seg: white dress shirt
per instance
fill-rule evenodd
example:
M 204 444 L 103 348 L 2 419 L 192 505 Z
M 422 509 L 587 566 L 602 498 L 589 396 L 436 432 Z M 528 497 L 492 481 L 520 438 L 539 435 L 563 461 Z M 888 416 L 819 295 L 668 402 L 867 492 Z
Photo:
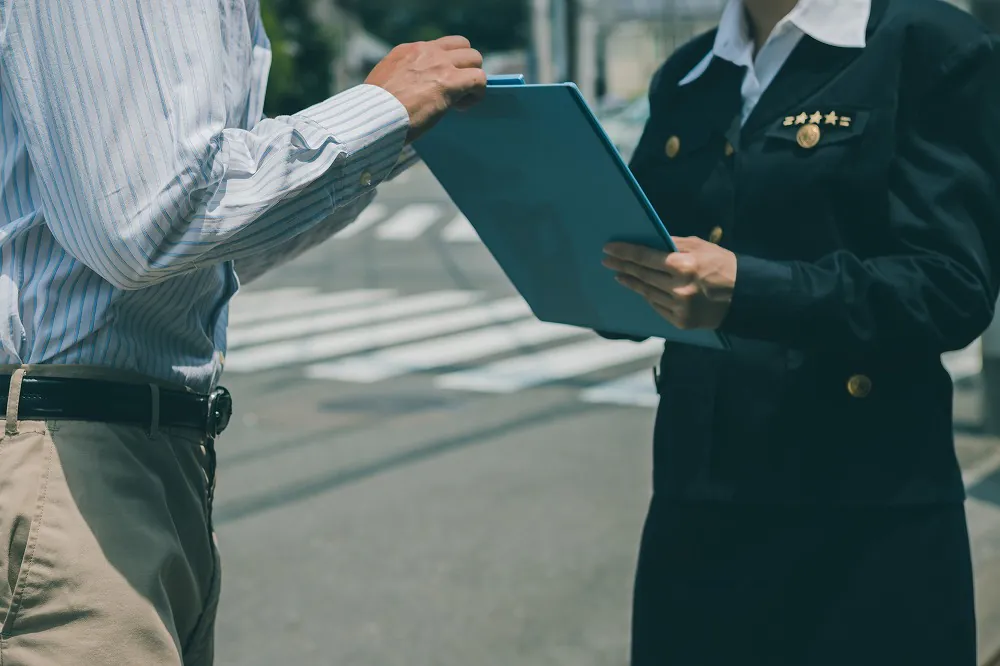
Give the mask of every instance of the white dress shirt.
M 777 24 L 755 58 L 755 43 L 742 0 L 730 0 L 724 10 L 717 33 L 713 49 L 678 85 L 686 85 L 700 78 L 707 70 L 713 58 L 720 58 L 747 69 L 741 91 L 744 102 L 742 121 L 746 121 L 761 97 L 805 35 L 829 45 L 847 48 L 863 48 L 866 44 L 866 35 L 871 9 L 871 0 L 800 0 L 793 10 Z
M 0 364 L 60 364 L 93 365 L 131 371 L 205 392 L 218 383 L 226 349 L 227 303 L 240 284 L 328 237 L 355 218 L 399 162 L 409 126 L 408 112 L 390 93 L 373 86 L 358 86 L 294 115 L 264 119 L 262 109 L 271 55 L 257 0 L 0 0 Z

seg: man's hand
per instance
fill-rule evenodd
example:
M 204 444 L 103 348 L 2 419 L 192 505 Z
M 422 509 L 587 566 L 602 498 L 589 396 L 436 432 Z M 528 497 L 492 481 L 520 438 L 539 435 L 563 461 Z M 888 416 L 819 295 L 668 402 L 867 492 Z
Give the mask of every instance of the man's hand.
M 411 142 L 429 129 L 452 107 L 466 107 L 478 100 L 485 90 L 487 78 L 482 68 L 483 58 L 464 37 L 452 36 L 429 42 L 414 43 L 397 46 L 373 69 L 365 83 L 378 86 L 393 94 L 406 108 L 410 116 L 410 131 L 407 139 Z
M 737 263 L 736 255 L 728 250 L 699 238 L 673 238 L 679 252 L 669 254 L 648 248 L 624 243 L 611 243 L 605 249 L 606 256 L 603 265 L 617 272 L 616 279 L 623 285 L 644 297 L 657 312 L 679 329 L 717 329 L 722 323 L 728 311 L 736 279 Z

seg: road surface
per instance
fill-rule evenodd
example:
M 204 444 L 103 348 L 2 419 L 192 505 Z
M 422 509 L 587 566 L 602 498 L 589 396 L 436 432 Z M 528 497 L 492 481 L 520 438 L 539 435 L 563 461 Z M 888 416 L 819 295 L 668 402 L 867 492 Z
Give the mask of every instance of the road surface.
M 234 423 L 218 444 L 220 472 L 215 518 L 225 561 L 217 661 L 224 666 L 323 665 L 372 666 L 624 666 L 627 662 L 629 612 L 635 555 L 650 486 L 650 445 L 655 401 L 651 374 L 659 346 L 605 341 L 585 332 L 535 321 L 469 226 L 429 175 L 419 168 L 385 189 L 368 212 L 342 235 L 245 289 L 234 301 L 224 382 L 236 395 Z M 957 377 L 976 374 L 975 349 L 948 358 Z M 978 481 L 993 472 L 986 448 L 968 459 Z M 959 413 L 974 411 L 974 398 L 960 398 Z

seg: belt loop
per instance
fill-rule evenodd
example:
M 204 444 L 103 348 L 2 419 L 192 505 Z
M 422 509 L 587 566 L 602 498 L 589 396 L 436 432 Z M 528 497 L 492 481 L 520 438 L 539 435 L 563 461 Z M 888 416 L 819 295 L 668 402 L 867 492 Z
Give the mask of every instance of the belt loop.
M 151 401 L 151 416 L 149 430 L 149 439 L 155 438 L 158 435 L 160 423 L 160 410 L 161 406 L 160 399 L 160 386 L 153 384 L 149 384 Z
M 10 381 L 6 410 L 5 423 L 5 435 L 10 436 L 18 434 L 18 413 L 22 382 L 25 375 L 25 370 L 23 367 L 17 369 L 12 373 Z

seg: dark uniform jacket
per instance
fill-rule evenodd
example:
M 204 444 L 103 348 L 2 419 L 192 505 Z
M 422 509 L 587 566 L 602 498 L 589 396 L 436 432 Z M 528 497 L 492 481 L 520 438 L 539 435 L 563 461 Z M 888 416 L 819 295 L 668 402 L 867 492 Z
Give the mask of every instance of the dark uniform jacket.
M 723 330 L 733 341 L 730 352 L 667 343 L 661 363 L 655 441 L 655 490 L 658 495 L 690 500 L 810 503 L 917 503 L 961 501 L 965 495 L 953 445 L 953 386 L 939 355 L 971 344 L 991 322 L 997 297 L 1000 244 L 1000 42 L 973 18 L 937 0 L 874 0 L 865 49 L 836 48 L 805 36 L 746 122 L 740 127 L 742 69 L 715 57 L 705 75 L 685 86 L 677 85 L 712 49 L 715 32 L 699 37 L 676 52 L 655 76 L 650 93 L 651 117 L 630 167 L 672 235 L 705 237 L 733 251 L 739 259 L 735 293 Z

